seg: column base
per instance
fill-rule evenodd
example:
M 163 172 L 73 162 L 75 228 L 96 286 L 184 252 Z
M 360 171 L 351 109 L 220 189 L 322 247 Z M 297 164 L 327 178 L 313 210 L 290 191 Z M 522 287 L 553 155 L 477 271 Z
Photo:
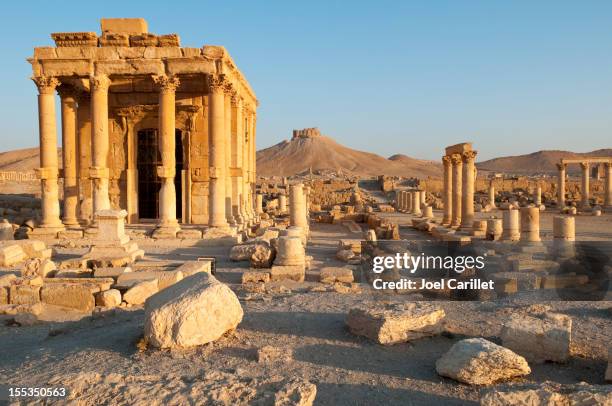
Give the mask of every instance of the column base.
M 50 226 L 40 226 L 33 229 L 28 235 L 37 238 L 47 238 L 47 239 L 51 238 L 55 239 L 60 231 L 64 231 L 65 227 L 62 225 L 52 225 L 54 226 L 48 225 Z
M 80 225 L 79 220 L 78 222 L 77 218 L 72 218 L 70 219 L 63 219 L 62 222 L 65 226 L 71 228 L 75 227 L 79 227 Z
M 175 239 L 177 235 L 177 232 L 181 230 L 179 225 L 178 224 L 174 225 L 160 225 L 152 232 L 152 237 L 158 239 Z

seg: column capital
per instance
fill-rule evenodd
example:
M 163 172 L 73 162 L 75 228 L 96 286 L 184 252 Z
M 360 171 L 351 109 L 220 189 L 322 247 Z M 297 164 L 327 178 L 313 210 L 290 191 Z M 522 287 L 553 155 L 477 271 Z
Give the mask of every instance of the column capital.
M 589 169 L 590 163 L 586 161 L 582 162 L 580 162 L 580 167 L 584 170 L 585 170 Z
M 236 91 L 233 86 L 232 83 L 227 80 L 226 80 L 224 84 L 224 85 L 223 89 L 226 95 L 232 97 L 233 95 Z
M 92 90 L 103 90 L 107 91 L 111 83 L 110 79 L 107 75 L 103 75 L 99 74 L 101 75 L 90 76 L 90 85 Z
M 35 83 L 39 91 L 39 94 L 53 94 L 56 89 L 60 84 L 60 81 L 56 78 L 42 75 L 40 76 L 34 76 L 31 78 Z
M 238 92 L 234 92 L 231 97 L 231 101 L 232 107 L 241 108 L 243 107 L 242 98 L 239 94 Z
M 174 76 L 160 75 L 153 75 L 152 77 L 155 84 L 157 84 L 159 88 L 161 93 L 174 93 L 179 85 L 180 81 L 178 77 Z
M 452 164 L 451 156 L 446 155 L 442 157 L 442 162 L 444 166 L 451 166 Z
M 472 163 L 474 160 L 477 154 L 477 151 L 471 150 L 473 151 L 466 151 L 462 153 L 462 159 L 464 163 Z
M 450 158 L 453 165 L 458 165 L 462 164 L 462 158 L 461 154 L 452 154 Z
M 608 161 L 610 162 L 605 162 L 604 164 L 605 168 L 609 170 L 610 169 L 612 168 L 612 162 Z
M 557 163 L 556 166 L 559 171 L 565 171 L 567 167 L 567 164 L 563 163 Z
M 225 75 L 221 74 L 215 74 L 217 75 L 212 74 L 214 75 L 209 75 L 209 88 L 211 93 L 219 94 L 219 93 L 224 93 L 227 82 Z
M 71 86 L 61 85 L 57 87 L 57 91 L 59 95 L 62 100 L 67 99 L 72 99 L 76 100 L 79 95 L 80 91 Z

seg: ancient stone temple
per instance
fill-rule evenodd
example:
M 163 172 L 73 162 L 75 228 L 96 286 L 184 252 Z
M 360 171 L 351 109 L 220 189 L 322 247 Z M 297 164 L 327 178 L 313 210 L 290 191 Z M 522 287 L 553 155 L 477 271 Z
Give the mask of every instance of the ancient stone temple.
M 37 232 L 52 234 L 64 229 L 89 225 L 97 211 L 111 209 L 126 209 L 128 223 L 151 222 L 157 224 L 156 235 L 174 237 L 182 224 L 200 224 L 221 230 L 241 227 L 257 219 L 254 211 L 256 107 L 258 103 L 255 94 L 225 48 L 206 45 L 201 48 L 181 48 L 178 34 L 156 35 L 148 32 L 144 19 L 101 19 L 101 36 L 94 32 L 71 32 L 51 34 L 56 46 L 35 48 L 33 56 L 28 59 L 33 69 L 33 79 L 39 91 L 38 102 L 40 125 L 40 175 L 42 190 L 42 221 Z M 60 96 L 63 170 L 58 170 L 55 109 L 55 92 Z M 63 206 L 60 213 L 58 178 L 63 178 Z

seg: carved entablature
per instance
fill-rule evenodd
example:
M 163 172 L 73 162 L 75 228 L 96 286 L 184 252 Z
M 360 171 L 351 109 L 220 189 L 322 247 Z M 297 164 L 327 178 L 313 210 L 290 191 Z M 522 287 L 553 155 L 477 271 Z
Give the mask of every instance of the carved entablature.
M 98 38 L 96 32 L 69 32 L 65 33 L 52 33 L 51 36 L 55 43 L 57 47 L 83 47 L 88 46 L 93 47 L 97 47 L 98 43 Z
M 118 108 L 114 110 L 115 115 L 121 118 L 124 118 L 132 123 L 142 120 L 146 115 L 150 114 L 154 116 L 158 116 L 158 105 L 135 105 L 131 106 Z M 175 108 L 176 123 L 178 128 L 181 128 L 187 131 L 195 131 L 195 115 L 201 110 L 201 106 L 193 105 L 176 105 Z
M 116 33 L 106 32 L 102 34 L 99 40 L 99 44 L 103 47 L 105 46 L 109 46 L 130 47 L 130 42 L 129 35 L 125 33 Z
M 154 47 L 158 46 L 158 36 L 154 34 L 148 33 L 143 33 L 141 34 L 130 35 L 129 42 L 130 42 L 130 46 L 135 47 L 149 47 L 154 46 Z
M 193 105 L 176 105 L 176 117 L 177 127 L 182 128 L 187 131 L 195 131 L 196 127 L 195 124 L 196 114 L 201 110 L 201 106 Z
M 162 35 L 158 36 L 158 46 L 161 47 L 180 47 L 180 37 L 176 34 L 165 34 L 167 35 Z

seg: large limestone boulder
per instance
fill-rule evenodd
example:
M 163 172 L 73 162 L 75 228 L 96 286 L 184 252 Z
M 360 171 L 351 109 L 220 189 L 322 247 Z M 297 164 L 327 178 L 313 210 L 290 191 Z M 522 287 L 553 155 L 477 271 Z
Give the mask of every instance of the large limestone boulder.
M 253 268 L 270 268 L 276 256 L 276 252 L 274 248 L 270 245 L 266 243 L 260 243 L 255 245 L 255 249 L 252 253 L 250 257 L 250 266 Z
M 235 329 L 242 320 L 243 312 L 239 300 L 231 289 L 226 285 L 221 283 L 214 277 L 206 273 L 197 273 L 152 296 L 145 302 L 145 338 L 152 346 L 160 348 L 186 348 L 204 344 L 217 340 L 227 331 Z
M 436 362 L 436 370 L 439 375 L 448 377 L 464 383 L 479 385 L 487 385 L 507 379 L 527 375 L 532 371 L 524 358 L 508 349 L 493 343 L 483 338 L 472 338 L 460 341 L 456 344 Z
M 520 354 L 532 362 L 542 362 L 547 361 L 564 362 L 568 360 L 570 356 L 571 333 L 572 321 L 568 315 L 547 313 L 540 315 L 512 315 L 508 322 L 504 324 L 501 334 L 502 345 Z
M 350 331 L 354 334 L 364 336 L 381 344 L 397 344 L 441 333 L 443 329 L 442 321 L 445 315 L 444 310 L 436 306 L 425 303 L 400 304 L 353 308 L 349 312 L 346 322 Z

